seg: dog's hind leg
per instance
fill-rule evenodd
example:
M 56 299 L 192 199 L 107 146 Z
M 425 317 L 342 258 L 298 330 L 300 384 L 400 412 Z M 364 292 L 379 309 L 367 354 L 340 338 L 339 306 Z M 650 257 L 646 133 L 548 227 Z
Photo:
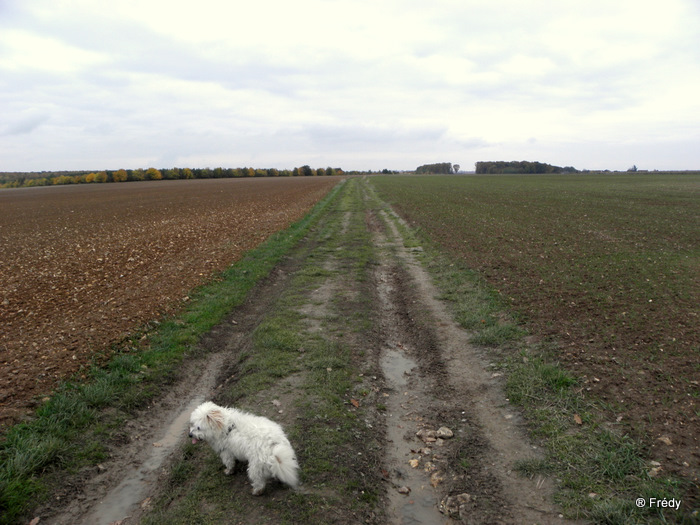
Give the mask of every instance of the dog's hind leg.
M 262 494 L 265 488 L 267 476 L 266 475 L 266 469 L 264 465 L 258 462 L 250 461 L 248 467 L 248 476 L 253 488 L 252 494 L 257 496 Z

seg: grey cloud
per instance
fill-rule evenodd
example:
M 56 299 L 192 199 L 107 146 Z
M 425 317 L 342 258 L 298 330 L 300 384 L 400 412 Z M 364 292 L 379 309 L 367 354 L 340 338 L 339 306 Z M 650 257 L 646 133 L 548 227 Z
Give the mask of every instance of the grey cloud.
M 49 119 L 49 116 L 44 114 L 33 114 L 28 116 L 27 116 L 6 127 L 2 134 L 7 136 L 11 136 L 28 134 L 32 132 Z
M 372 149 L 377 147 L 382 148 L 392 144 L 399 144 L 408 145 L 416 142 L 427 143 L 439 141 L 446 134 L 446 128 L 436 128 L 398 129 L 393 127 L 340 125 L 313 126 L 313 125 L 305 127 L 304 132 L 313 143 L 341 148 L 345 146 L 366 147 Z

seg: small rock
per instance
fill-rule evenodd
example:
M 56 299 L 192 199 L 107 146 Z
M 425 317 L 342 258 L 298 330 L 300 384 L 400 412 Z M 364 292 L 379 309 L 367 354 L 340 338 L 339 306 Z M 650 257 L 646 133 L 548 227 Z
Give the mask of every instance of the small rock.
M 649 470 L 647 473 L 649 477 L 653 478 L 658 476 L 662 469 L 662 467 L 658 466 L 660 467 L 655 467 Z
M 436 433 L 434 430 L 422 429 L 415 435 L 420 438 L 423 442 L 428 443 L 434 443 L 436 440 Z
M 435 435 L 436 438 L 448 439 L 453 437 L 453 431 L 447 427 L 444 427 L 444 426 L 439 428 Z
M 433 472 L 438 469 L 437 468 L 432 462 L 429 461 L 425 463 L 424 467 L 424 471 L 427 473 Z
M 455 496 L 449 496 L 443 499 L 440 504 L 439 507 L 440 512 L 450 517 L 457 519 L 457 518 L 466 519 L 469 510 L 468 508 L 473 499 L 471 495 L 467 493 L 463 493 Z
M 662 436 L 656 439 L 659 441 L 660 441 L 666 445 L 670 446 L 671 444 L 672 446 L 672 442 L 670 438 L 666 436 Z
M 417 468 L 419 465 L 419 460 L 417 459 L 412 459 L 409 461 L 409 465 L 413 468 Z
M 435 472 L 431 475 L 430 480 L 430 484 L 435 488 L 441 483 L 444 481 L 444 477 L 442 473 L 440 472 Z
M 396 490 L 401 494 L 402 494 L 406 495 L 410 493 L 410 488 L 406 486 L 401 486 L 403 487 L 400 487 Z

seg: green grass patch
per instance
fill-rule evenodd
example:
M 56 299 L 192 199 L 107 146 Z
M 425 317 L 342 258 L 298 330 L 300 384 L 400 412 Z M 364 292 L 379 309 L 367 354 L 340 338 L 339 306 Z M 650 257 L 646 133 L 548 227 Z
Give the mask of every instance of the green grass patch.
M 517 469 L 525 475 L 532 476 L 537 474 L 554 475 L 562 481 L 556 499 L 570 517 L 585 517 L 597 523 L 665 523 L 664 509 L 639 509 L 633 503 L 637 497 L 682 498 L 682 486 L 679 480 L 664 477 L 654 478 L 649 475 L 651 467 L 643 444 L 629 436 L 608 428 L 600 421 L 597 408 L 581 394 L 577 379 L 543 354 L 533 355 L 525 352 L 510 359 L 506 365 L 508 373 L 506 392 L 511 402 L 523 408 L 535 436 L 543 442 L 547 453 L 546 459 L 525 461 L 518 464 Z

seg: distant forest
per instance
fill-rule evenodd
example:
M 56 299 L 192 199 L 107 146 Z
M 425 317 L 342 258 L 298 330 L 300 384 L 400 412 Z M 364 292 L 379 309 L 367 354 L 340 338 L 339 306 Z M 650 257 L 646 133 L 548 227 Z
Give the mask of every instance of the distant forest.
M 576 173 L 579 171 L 573 167 L 561 167 L 539 162 L 523 161 L 484 161 L 476 163 L 476 174 L 536 174 L 559 173 Z M 422 165 L 416 168 L 415 174 L 454 174 L 459 173 L 460 165 L 454 165 L 448 162 L 442 162 Z
M 579 171 L 572 167 L 561 167 L 539 162 L 521 161 L 485 161 L 476 163 L 476 174 L 536 174 L 559 173 L 576 173 Z
M 58 185 L 73 184 L 121 182 L 149 180 L 199 179 L 214 178 L 271 177 L 307 176 L 324 176 L 341 175 L 345 173 L 341 168 L 322 168 L 314 169 L 307 165 L 290 170 L 286 169 L 280 170 L 274 168 L 262 169 L 257 169 L 249 167 L 237 168 L 176 168 L 159 170 L 155 168 L 128 170 L 122 169 L 114 171 L 99 171 L 95 172 L 85 171 L 0 172 L 0 188 L 7 188 Z
M 417 167 L 415 171 L 416 174 L 452 174 L 458 171 L 459 168 L 457 164 L 454 170 L 451 163 L 447 162 L 441 163 L 427 164 Z

